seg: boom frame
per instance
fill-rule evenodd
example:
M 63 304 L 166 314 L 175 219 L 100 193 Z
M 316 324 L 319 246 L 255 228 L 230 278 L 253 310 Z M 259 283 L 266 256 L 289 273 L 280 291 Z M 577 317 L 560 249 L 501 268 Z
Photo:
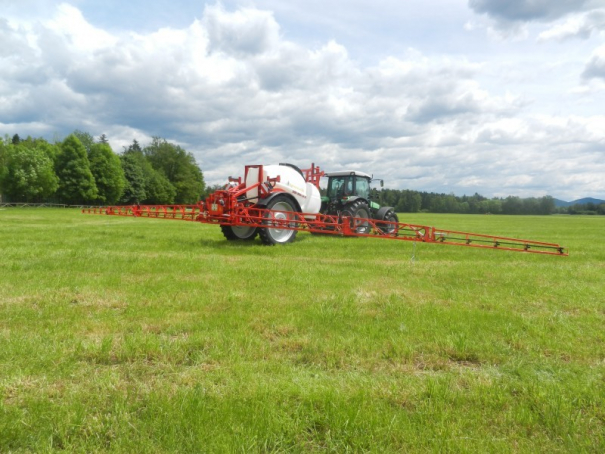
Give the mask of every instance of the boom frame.
M 248 176 L 249 169 L 258 169 L 258 181 L 246 186 L 241 177 L 235 178 L 229 177 L 229 181 L 225 187 L 208 196 L 206 200 L 194 205 L 144 205 L 93 207 L 83 209 L 82 213 L 91 214 L 180 220 L 227 226 L 236 226 L 256 228 L 274 228 L 353 237 L 364 237 L 438 244 L 562 256 L 569 256 L 567 248 L 554 243 L 436 228 L 431 226 L 323 214 L 270 210 L 256 205 L 258 200 L 275 192 L 274 187 L 280 177 L 264 180 L 263 165 L 252 165 L 245 168 L 245 176 Z M 325 173 L 313 163 L 310 168 L 301 171 L 306 182 L 314 184 L 319 190 L 320 179 Z M 255 188 L 259 190 L 254 202 L 246 198 L 247 193 Z M 364 229 L 358 229 L 362 224 Z

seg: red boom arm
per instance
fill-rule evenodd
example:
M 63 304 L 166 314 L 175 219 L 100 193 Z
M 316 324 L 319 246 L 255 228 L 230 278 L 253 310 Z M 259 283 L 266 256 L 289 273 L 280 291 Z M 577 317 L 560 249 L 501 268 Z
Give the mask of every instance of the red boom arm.
M 462 246 L 564 256 L 568 256 L 568 250 L 558 244 L 490 235 L 441 229 L 428 226 L 368 219 L 343 217 L 321 214 L 277 211 L 260 208 L 250 201 L 245 199 L 245 194 L 252 189 L 258 188 L 261 197 L 270 193 L 272 188 L 271 181 L 262 182 L 262 166 L 246 166 L 246 175 L 249 167 L 260 167 L 259 180 L 247 188 L 242 180 L 231 178 L 226 187 L 210 195 L 206 200 L 194 205 L 176 205 L 114 206 L 83 209 L 82 213 L 169 219 L 175 219 L 213 224 L 261 228 L 278 228 L 284 230 L 305 230 L 310 232 L 346 236 L 355 236 Z M 313 164 L 310 169 L 302 170 L 305 180 L 319 187 L 319 180 L 324 173 Z M 365 233 L 359 233 L 357 227 L 363 224 Z

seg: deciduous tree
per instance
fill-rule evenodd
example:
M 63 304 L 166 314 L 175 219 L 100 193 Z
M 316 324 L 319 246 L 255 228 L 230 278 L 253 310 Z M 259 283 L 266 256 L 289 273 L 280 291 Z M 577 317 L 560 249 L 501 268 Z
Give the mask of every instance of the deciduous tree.
M 93 137 L 90 133 L 78 130 L 73 131 L 73 135 L 77 137 L 88 153 L 95 142 Z
M 165 176 L 176 189 L 175 203 L 183 204 L 194 203 L 199 201 L 205 186 L 202 172 L 196 163 L 192 154 L 187 152 L 179 146 L 172 144 L 161 138 L 155 137 L 150 145 L 143 150 L 146 157 L 154 168 Z
M 6 147 L 2 158 L 4 171 L 0 172 L 0 192 L 10 197 L 12 201 L 29 202 L 40 202 L 54 193 L 58 186 L 58 179 L 54 171 L 53 161 L 42 148 L 23 142 Z

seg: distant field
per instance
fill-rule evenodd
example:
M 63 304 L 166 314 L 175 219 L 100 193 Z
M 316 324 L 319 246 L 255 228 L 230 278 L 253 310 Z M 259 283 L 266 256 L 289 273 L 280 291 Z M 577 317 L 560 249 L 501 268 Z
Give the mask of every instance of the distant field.
M 570 249 L 570 258 L 371 239 L 322 237 L 300 232 L 296 243 L 281 247 L 224 241 L 218 227 L 178 221 L 93 216 L 66 209 L 8 209 L 0 211 L 0 452 L 255 452 L 347 451 L 398 452 L 605 452 L 605 217 L 531 217 L 401 214 L 400 221 L 560 243 Z

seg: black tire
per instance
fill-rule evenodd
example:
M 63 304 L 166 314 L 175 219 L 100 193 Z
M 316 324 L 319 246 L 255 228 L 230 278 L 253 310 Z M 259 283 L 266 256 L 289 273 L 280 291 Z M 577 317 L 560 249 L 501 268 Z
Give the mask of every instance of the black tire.
M 236 240 L 244 240 L 249 241 L 254 240 L 257 235 L 259 229 L 254 227 L 237 226 L 221 225 L 221 230 L 226 239 L 231 241 Z
M 297 234 L 297 230 L 292 230 L 273 228 L 258 228 L 259 234 L 262 241 L 265 245 L 285 244 L 294 241 Z M 286 195 L 278 195 L 272 199 L 265 208 L 271 210 L 293 212 L 298 212 L 295 203 Z M 275 216 L 278 219 L 288 219 L 286 214 L 279 214 Z M 268 219 L 264 224 L 271 225 L 272 221 Z
M 363 200 L 357 200 L 352 203 L 345 206 L 341 213 L 341 217 L 359 218 L 368 219 L 370 218 L 370 210 L 368 204 Z M 371 226 L 369 222 L 365 221 L 356 221 L 351 219 L 350 223 L 351 229 L 360 234 L 368 234 L 371 230 Z
M 377 222 L 377 226 L 380 230 L 382 232 L 386 234 L 392 234 L 397 232 L 397 227 L 391 224 L 381 224 Z M 388 210 L 385 214 L 382 220 L 384 221 L 398 223 L 399 221 L 397 214 L 391 210 Z

